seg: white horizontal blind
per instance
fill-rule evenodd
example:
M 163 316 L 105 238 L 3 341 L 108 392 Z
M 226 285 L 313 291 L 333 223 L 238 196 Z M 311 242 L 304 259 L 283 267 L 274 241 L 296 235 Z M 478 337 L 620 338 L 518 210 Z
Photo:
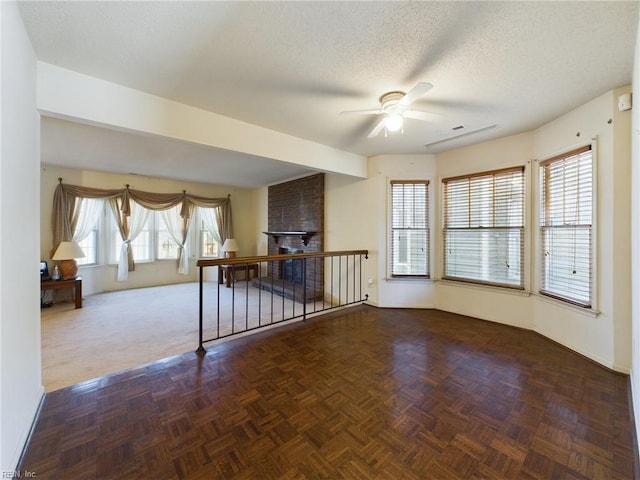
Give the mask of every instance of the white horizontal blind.
M 443 208 L 444 216 L 443 241 L 444 251 L 444 278 L 524 289 L 524 167 L 507 169 L 452 178 L 443 180 L 444 204 Z
M 429 181 L 391 181 L 391 220 L 390 259 L 392 276 L 418 276 L 429 277 L 429 241 L 430 237 L 429 224 Z
M 564 300 L 585 307 L 590 307 L 592 303 L 592 237 L 593 199 L 593 164 L 591 146 L 587 146 L 540 163 L 541 206 L 540 211 L 541 278 L 540 293 Z

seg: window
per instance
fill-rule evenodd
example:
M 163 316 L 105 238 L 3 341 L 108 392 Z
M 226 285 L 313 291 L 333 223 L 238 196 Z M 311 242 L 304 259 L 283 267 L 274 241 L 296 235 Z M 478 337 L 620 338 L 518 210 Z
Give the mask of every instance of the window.
M 203 222 L 201 222 L 200 237 L 200 257 L 219 257 L 218 248 L 219 248 L 218 244 L 214 239 L 212 232 L 208 230 Z
M 146 262 L 157 260 L 174 259 L 178 259 L 178 244 L 173 240 L 165 221 L 162 217 L 160 211 L 149 211 L 147 219 L 140 233 L 131 242 L 132 253 L 135 261 Z M 122 244 L 122 237 L 113 217 L 111 215 L 111 262 L 117 263 L 118 261 Z
M 157 236 L 157 259 L 177 259 L 178 255 L 178 247 L 177 243 L 173 240 L 169 232 L 163 222 L 158 225 Z
M 182 225 L 183 221 L 180 215 L 180 206 L 178 205 L 163 212 L 157 211 L 153 211 L 153 218 L 156 228 L 156 259 L 178 259 L 178 245 L 174 239 L 167 224 L 167 221 L 171 222 L 174 234 L 182 236 Z
M 592 307 L 592 229 L 593 207 L 593 164 L 591 147 L 587 146 L 547 160 L 540 163 L 540 234 L 541 256 L 541 278 L 540 293 L 564 300 L 585 307 Z
M 98 263 L 97 258 L 97 248 L 98 228 L 97 224 L 83 240 L 77 242 L 80 247 L 85 255 L 85 257 L 80 258 L 76 259 L 77 265 L 93 265 Z
M 391 231 L 390 252 L 391 276 L 418 276 L 429 277 L 429 240 L 430 236 L 429 223 L 429 208 L 428 181 L 391 181 Z
M 221 241 L 216 221 L 217 214 L 216 209 L 210 208 L 197 207 L 196 211 L 199 219 L 200 233 L 200 241 L 199 245 L 201 257 L 218 257 L 220 253 L 220 241 Z
M 444 278 L 523 289 L 524 285 L 524 167 L 507 169 L 457 177 L 443 180 L 443 214 Z
M 85 256 L 77 259 L 77 265 L 94 265 L 98 263 L 98 250 L 99 228 L 101 217 L 101 212 L 103 212 L 105 203 L 103 199 L 84 198 L 76 201 L 79 206 L 73 240 L 77 241 Z
M 136 261 L 152 261 L 152 256 L 151 252 L 152 250 L 151 241 L 152 231 L 152 227 L 150 224 L 151 216 L 149 216 L 142 230 L 131 242 L 131 246 L 133 257 Z M 121 236 L 119 242 L 122 243 Z

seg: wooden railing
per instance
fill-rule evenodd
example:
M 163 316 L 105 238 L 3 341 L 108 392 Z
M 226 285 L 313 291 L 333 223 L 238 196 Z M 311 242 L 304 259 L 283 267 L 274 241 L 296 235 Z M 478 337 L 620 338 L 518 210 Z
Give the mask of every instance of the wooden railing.
M 347 250 L 343 251 L 321 252 L 198 260 L 199 274 L 199 344 L 197 353 L 205 354 L 204 344 L 215 340 L 266 327 L 298 318 L 306 319 L 310 315 L 366 301 L 369 295 L 364 292 L 363 263 L 368 257 L 368 250 Z

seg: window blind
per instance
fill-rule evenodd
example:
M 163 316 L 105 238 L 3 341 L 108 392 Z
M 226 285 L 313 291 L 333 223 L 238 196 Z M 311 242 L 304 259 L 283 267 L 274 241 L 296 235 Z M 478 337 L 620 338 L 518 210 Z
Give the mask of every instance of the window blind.
M 443 179 L 443 216 L 444 278 L 524 289 L 524 167 L 513 168 Z
M 429 220 L 429 181 L 391 181 L 391 214 L 390 267 L 392 276 L 418 276 L 429 277 L 429 243 L 430 239 Z
M 591 146 L 586 146 L 540 163 L 541 208 L 540 214 L 541 276 L 540 293 L 586 307 L 590 307 L 592 302 L 592 227 L 593 205 L 593 164 Z

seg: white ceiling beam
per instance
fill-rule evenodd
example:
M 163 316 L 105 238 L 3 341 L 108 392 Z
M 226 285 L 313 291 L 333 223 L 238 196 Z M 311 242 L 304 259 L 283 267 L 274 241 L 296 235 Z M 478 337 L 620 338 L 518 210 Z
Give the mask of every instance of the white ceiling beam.
M 365 157 L 237 120 L 79 73 L 43 62 L 38 62 L 37 95 L 38 109 L 44 114 L 112 128 L 151 134 L 282 161 L 326 172 L 342 174 L 362 178 L 367 178 L 367 161 Z

